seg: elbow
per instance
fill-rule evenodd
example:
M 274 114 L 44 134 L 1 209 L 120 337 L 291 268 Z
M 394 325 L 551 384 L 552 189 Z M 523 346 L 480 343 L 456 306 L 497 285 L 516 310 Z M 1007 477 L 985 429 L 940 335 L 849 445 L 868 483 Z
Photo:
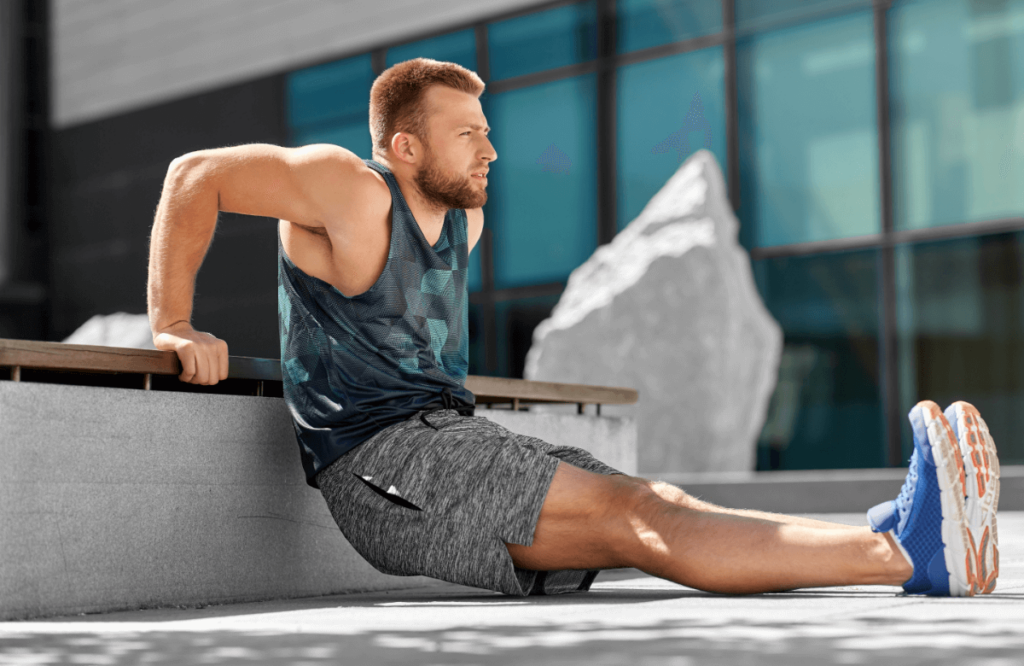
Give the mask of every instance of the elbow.
M 187 153 L 172 160 L 168 168 L 168 177 L 180 177 L 192 172 L 196 169 L 204 162 L 205 158 L 204 151 L 200 150 Z
M 187 153 L 172 160 L 165 176 L 164 187 L 171 190 L 178 191 L 186 190 L 195 191 L 200 188 L 204 189 L 212 186 L 209 156 L 203 150 Z

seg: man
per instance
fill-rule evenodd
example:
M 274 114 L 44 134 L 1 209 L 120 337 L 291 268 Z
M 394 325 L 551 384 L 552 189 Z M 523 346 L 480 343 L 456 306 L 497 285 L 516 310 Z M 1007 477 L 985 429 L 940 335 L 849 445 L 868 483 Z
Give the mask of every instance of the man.
M 472 413 L 475 398 L 464 387 L 467 365 L 467 256 L 481 236 L 488 170 L 497 158 L 479 99 L 485 85 L 476 74 L 457 65 L 419 58 L 390 67 L 371 89 L 370 122 L 374 159 L 362 160 L 344 148 L 325 144 L 292 148 L 252 145 L 197 151 L 174 160 L 168 171 L 151 238 L 149 312 L 156 348 L 176 351 L 184 367 L 180 380 L 209 386 L 228 376 L 228 345 L 190 325 L 194 279 L 212 237 L 218 210 L 279 218 L 279 303 L 282 375 L 308 484 L 320 489 L 339 527 L 355 548 L 378 570 L 399 575 L 420 574 L 516 595 L 587 590 L 600 568 L 632 567 L 701 590 L 747 594 L 805 587 L 861 584 L 902 585 L 910 593 L 965 596 L 992 591 L 998 571 L 995 512 L 998 496 L 998 460 L 988 428 L 972 406 L 957 402 L 944 413 L 933 402 L 921 402 L 910 413 L 916 447 L 900 497 L 869 510 L 867 528 L 752 511 L 726 509 L 699 501 L 676 487 L 622 474 L 582 451 L 515 434 Z

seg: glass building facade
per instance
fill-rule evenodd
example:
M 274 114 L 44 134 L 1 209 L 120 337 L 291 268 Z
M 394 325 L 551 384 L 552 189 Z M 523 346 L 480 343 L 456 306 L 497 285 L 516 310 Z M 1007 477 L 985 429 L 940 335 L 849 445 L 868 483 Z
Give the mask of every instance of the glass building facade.
M 368 103 L 371 82 L 389 65 L 420 56 L 458 63 L 477 72 L 489 87 L 480 98 L 499 160 L 490 177 L 485 230 L 471 263 L 471 374 L 520 376 L 534 327 L 552 311 L 571 271 L 630 222 L 690 154 L 703 148 L 713 153 L 722 168 L 761 296 L 786 335 L 777 384 L 759 446 L 758 469 L 860 468 L 904 465 L 912 447 L 905 415 L 918 399 L 972 401 L 985 414 L 1007 464 L 1024 463 L 1024 444 L 1011 437 L 1024 426 L 1024 0 L 588 0 L 554 2 L 292 72 L 287 81 L 287 113 L 291 145 L 333 142 L 369 158 Z

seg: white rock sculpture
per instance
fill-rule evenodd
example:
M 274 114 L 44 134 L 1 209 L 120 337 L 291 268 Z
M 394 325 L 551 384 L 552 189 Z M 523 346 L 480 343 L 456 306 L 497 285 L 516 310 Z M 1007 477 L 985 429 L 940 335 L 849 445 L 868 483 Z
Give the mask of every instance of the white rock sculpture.
M 76 344 L 123 347 L 146 349 L 155 349 L 150 325 L 147 314 L 129 314 L 122 311 L 108 315 L 94 315 L 62 342 Z
M 633 413 L 637 420 L 640 473 L 726 471 L 746 471 L 755 469 L 757 442 L 777 376 L 783 338 L 781 329 L 764 306 L 755 284 L 747 252 L 737 243 L 738 222 L 728 202 L 724 180 L 713 154 L 704 149 L 692 154 L 630 224 L 570 275 L 566 288 L 551 316 L 535 329 L 524 373 L 527 379 L 636 388 L 641 398 L 633 409 L 605 407 L 602 413 Z

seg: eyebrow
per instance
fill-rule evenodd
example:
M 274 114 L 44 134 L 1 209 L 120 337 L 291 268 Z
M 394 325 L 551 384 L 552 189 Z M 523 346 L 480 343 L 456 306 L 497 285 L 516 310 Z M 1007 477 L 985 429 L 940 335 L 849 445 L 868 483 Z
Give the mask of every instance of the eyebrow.
M 477 124 L 464 124 L 457 129 L 461 129 L 467 127 L 474 129 L 481 130 L 486 129 L 482 126 Z M 492 129 L 488 126 L 486 128 L 487 133 Z

